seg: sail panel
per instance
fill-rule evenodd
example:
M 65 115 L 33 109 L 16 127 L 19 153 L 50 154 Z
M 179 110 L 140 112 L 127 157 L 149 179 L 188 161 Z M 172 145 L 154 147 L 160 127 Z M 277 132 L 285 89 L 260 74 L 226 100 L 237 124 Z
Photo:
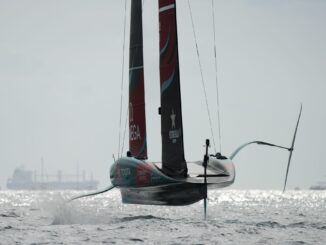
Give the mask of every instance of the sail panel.
M 143 43 L 142 20 L 142 0 L 132 0 L 131 3 L 130 46 L 129 63 L 129 150 L 131 155 L 139 159 L 147 159 L 147 152 L 146 129 L 145 106 L 144 78 L 143 57 Z
M 163 171 L 169 175 L 174 176 L 187 176 L 187 167 L 184 155 L 184 153 L 182 119 L 181 102 L 180 83 L 179 68 L 177 34 L 176 11 L 176 5 L 175 0 L 159 0 L 159 11 L 160 33 L 160 73 L 161 95 L 161 118 L 162 150 L 162 161 Z

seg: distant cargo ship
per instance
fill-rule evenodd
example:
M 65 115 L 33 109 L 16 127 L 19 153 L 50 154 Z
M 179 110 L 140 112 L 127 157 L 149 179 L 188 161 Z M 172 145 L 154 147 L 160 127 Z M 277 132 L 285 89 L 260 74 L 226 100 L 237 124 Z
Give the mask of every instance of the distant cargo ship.
M 89 180 L 86 180 L 84 171 L 82 175 L 63 175 L 60 170 L 56 175 L 52 175 L 42 174 L 38 176 L 35 171 L 26 170 L 21 167 L 15 169 L 12 178 L 9 178 L 7 182 L 7 188 L 13 190 L 92 190 L 97 189 L 98 181 L 93 180 L 92 176 Z
M 310 187 L 310 190 L 326 190 L 326 181 L 321 181 L 317 183 L 317 184 Z
M 317 184 L 310 187 L 309 189 L 312 190 L 326 190 L 326 181 L 321 181 L 317 182 Z

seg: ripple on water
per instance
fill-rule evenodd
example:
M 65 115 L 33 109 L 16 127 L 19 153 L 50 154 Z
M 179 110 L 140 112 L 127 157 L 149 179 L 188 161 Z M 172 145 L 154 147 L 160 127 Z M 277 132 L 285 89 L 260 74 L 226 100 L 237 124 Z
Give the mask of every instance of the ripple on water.
M 164 218 L 160 217 L 156 217 L 152 215 L 137 215 L 139 216 L 134 216 L 124 217 L 120 219 L 123 222 L 127 222 L 137 220 L 167 220 Z
M 137 242 L 143 242 L 143 240 L 138 238 L 129 238 L 130 241 Z
M 0 217 L 9 218 L 16 218 L 20 216 L 16 213 L 12 211 L 7 213 L 1 214 L 0 213 Z
M 275 221 L 266 221 L 262 222 L 259 222 L 255 225 L 258 227 L 276 228 L 285 228 L 285 226 Z
M 9 225 L 7 226 L 3 226 L 5 227 L 0 228 L 0 231 L 3 231 L 13 229 L 13 227 Z

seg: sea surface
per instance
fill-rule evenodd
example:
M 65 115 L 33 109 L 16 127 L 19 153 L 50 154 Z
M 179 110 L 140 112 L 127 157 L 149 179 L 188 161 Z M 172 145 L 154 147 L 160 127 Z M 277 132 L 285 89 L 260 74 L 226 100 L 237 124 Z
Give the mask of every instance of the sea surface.
M 57 191 L 0 191 L 0 244 L 138 244 L 301 244 L 326 244 L 326 191 L 289 191 L 284 194 L 280 191 L 238 190 L 229 190 L 209 191 L 208 214 L 204 221 L 203 206 L 203 201 L 189 206 L 175 207 L 131 205 L 122 204 L 119 190 L 114 190 L 110 192 L 91 197 L 79 199 L 67 204 L 66 200 L 76 195 L 87 192 Z

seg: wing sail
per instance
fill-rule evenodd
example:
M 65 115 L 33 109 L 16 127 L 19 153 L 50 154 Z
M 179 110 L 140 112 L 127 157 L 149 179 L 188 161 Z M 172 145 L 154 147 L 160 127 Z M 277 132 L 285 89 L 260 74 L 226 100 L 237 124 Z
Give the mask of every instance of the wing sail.
M 183 135 L 181 101 L 180 84 L 177 35 L 176 8 L 175 0 L 159 0 L 159 12 L 160 34 L 160 75 L 161 107 L 160 111 L 161 115 L 162 152 L 162 161 L 163 171 L 170 176 L 187 176 L 187 167 L 184 154 Z
M 146 129 L 145 106 L 144 76 L 143 59 L 143 42 L 142 19 L 142 0 L 133 0 L 131 3 L 130 45 L 129 64 L 129 150 L 131 155 L 139 159 L 147 159 L 147 152 Z

